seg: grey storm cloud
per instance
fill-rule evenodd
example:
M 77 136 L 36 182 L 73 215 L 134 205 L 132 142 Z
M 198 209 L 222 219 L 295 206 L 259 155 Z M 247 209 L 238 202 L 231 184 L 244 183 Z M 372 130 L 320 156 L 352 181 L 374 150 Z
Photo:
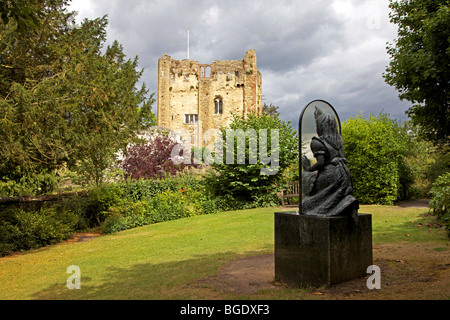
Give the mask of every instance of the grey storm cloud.
M 157 87 L 157 61 L 165 53 L 176 59 L 185 59 L 187 55 L 187 30 L 189 30 L 189 58 L 204 63 L 210 63 L 216 60 L 241 60 L 248 49 L 256 49 L 258 68 L 262 72 L 264 103 L 277 105 L 282 118 L 296 126 L 301 109 L 313 99 L 323 99 L 329 101 L 337 110 L 342 121 L 361 112 L 377 114 L 381 112 L 389 113 L 391 117 L 403 120 L 409 104 L 399 100 L 396 90 L 385 83 L 382 76 L 389 61 L 386 51 L 386 42 L 392 42 L 396 36 L 396 27 L 389 23 L 388 0 L 301 0 L 293 1 L 233 0 L 212 1 L 200 0 L 73 0 L 70 9 L 79 11 L 79 20 L 85 17 L 92 18 L 107 15 L 109 22 L 107 33 L 109 42 L 116 40 L 122 44 L 128 57 L 139 56 L 139 66 L 144 69 L 143 80 L 151 92 L 155 92 Z

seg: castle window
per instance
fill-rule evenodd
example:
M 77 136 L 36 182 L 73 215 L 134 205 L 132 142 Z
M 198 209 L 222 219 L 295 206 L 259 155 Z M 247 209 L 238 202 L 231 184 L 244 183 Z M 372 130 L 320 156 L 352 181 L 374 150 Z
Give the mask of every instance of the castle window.
M 239 71 L 235 71 L 235 76 L 238 77 L 239 75 Z
M 185 124 L 193 124 L 198 123 L 198 114 L 185 114 Z
M 217 97 L 215 100 L 215 114 L 223 114 L 223 101 L 221 97 Z
M 201 66 L 200 67 L 200 78 L 210 78 L 212 73 L 211 66 L 207 65 L 203 65 Z
M 205 70 L 204 66 L 200 66 L 200 77 L 203 78 L 205 77 Z

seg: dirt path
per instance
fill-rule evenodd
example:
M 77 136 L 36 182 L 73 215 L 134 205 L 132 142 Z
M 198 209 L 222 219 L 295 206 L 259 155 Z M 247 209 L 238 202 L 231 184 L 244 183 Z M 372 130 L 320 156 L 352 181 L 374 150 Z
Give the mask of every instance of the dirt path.
M 449 246 L 443 247 L 429 243 L 402 243 L 400 244 L 384 244 L 374 246 L 374 264 L 380 267 L 381 273 L 381 289 L 368 290 L 366 283 L 368 276 L 325 288 L 307 290 L 301 293 L 300 299 L 362 299 L 405 300 L 450 299 L 450 250 Z M 232 261 L 222 267 L 218 274 L 198 280 L 196 286 L 212 288 L 219 299 L 221 294 L 244 295 L 261 295 L 261 290 L 270 289 L 274 290 L 287 289 L 286 284 L 274 282 L 274 259 L 273 254 L 249 257 Z M 272 291 L 267 291 L 263 294 L 277 295 Z
M 88 241 L 97 237 L 101 236 L 101 234 L 100 233 L 92 232 L 85 232 L 81 233 L 76 233 L 71 237 L 67 240 L 64 242 L 79 242 Z

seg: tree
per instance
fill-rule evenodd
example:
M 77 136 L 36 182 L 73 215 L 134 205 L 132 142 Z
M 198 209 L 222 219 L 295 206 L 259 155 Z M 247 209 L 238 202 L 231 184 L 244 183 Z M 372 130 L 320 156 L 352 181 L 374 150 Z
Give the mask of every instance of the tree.
M 377 117 L 371 114 L 367 118 L 362 115 L 358 115 L 349 119 L 343 123 L 342 132 L 344 150 L 352 178 L 354 195 L 358 198 L 361 203 L 372 204 L 385 204 L 392 205 L 394 201 L 401 199 L 407 193 L 407 189 L 412 182 L 409 171 L 404 162 L 404 157 L 408 152 L 409 140 L 405 126 L 398 122 L 389 118 L 387 114 L 381 114 Z
M 156 179 L 165 177 L 167 175 L 175 175 L 187 167 L 195 167 L 195 165 L 182 163 L 176 165 L 171 157 L 172 151 L 178 144 L 175 140 L 168 136 L 155 131 L 146 143 L 133 145 L 128 148 L 125 157 L 121 164 L 121 168 L 126 172 L 124 177 L 136 180 L 143 179 Z
M 115 41 L 104 50 L 107 21 L 106 17 L 91 20 L 85 19 L 80 26 L 74 25 L 73 14 L 65 11 L 66 0 L 47 0 L 41 5 L 43 16 L 40 28 L 18 31 L 16 22 L 10 19 L 6 25 L 0 23 L 0 110 L 0 141 L 2 148 L 0 155 L 0 179 L 20 180 L 23 175 L 50 171 L 65 165 L 80 172 L 97 184 L 101 182 L 104 170 L 108 167 L 119 150 L 125 148 L 135 137 L 138 131 L 152 122 L 151 105 L 154 101 L 153 96 L 146 97 L 148 92 L 144 83 L 140 89 L 135 88 L 143 72 L 137 70 L 138 58 L 126 59 L 121 45 Z M 33 4 L 39 5 L 43 1 L 37 0 Z
M 262 109 L 262 112 L 266 114 L 275 117 L 279 117 L 280 113 L 278 111 L 279 107 L 278 106 L 274 106 L 272 103 L 269 105 L 268 106 L 265 102 Z
M 398 25 L 398 37 L 393 44 L 389 44 L 387 48 L 391 60 L 384 76 L 387 83 L 395 87 L 399 92 L 399 97 L 415 104 L 407 112 L 414 124 L 418 126 L 423 136 L 435 142 L 448 140 L 450 136 L 450 38 L 450 2 L 446 0 L 402 0 L 398 1 L 390 0 L 390 7 L 392 11 L 390 15 L 391 21 Z
M 30 149 L 31 145 L 42 137 L 33 131 L 40 130 L 45 131 L 46 126 L 40 123 L 32 113 L 35 109 L 33 101 L 24 102 L 29 98 L 24 87 L 32 82 L 41 82 L 44 78 L 52 75 L 50 67 L 56 56 L 50 51 L 58 36 L 66 32 L 65 27 L 70 17 L 60 9 L 65 3 L 53 1 L 44 6 L 40 0 L 27 2 L 28 7 L 40 12 L 43 27 L 37 28 L 20 28 L 19 18 L 26 2 L 18 0 L 2 2 L 2 23 L 0 23 L 0 141 L 2 147 L 0 153 L 0 183 L 13 184 L 17 182 L 34 181 L 36 176 L 50 176 L 49 173 L 60 163 L 48 153 L 44 156 L 45 150 L 36 148 Z M 47 124 L 52 122 L 52 116 L 50 112 Z M 42 113 L 36 113 L 42 118 Z
M 295 132 L 290 123 L 286 123 L 277 117 L 263 113 L 261 116 L 249 114 L 246 119 L 235 115 L 229 129 L 222 128 L 221 132 L 223 144 L 223 159 L 222 163 L 213 162 L 212 166 L 218 174 L 211 177 L 210 182 L 218 195 L 230 195 L 234 198 L 246 201 L 252 201 L 272 193 L 275 189 L 274 185 L 281 177 L 283 172 L 298 156 L 298 140 Z M 244 143 L 240 147 L 239 139 Z M 262 145 L 268 148 L 263 151 Z M 266 158 L 271 158 L 270 163 Z
M 39 16 L 42 16 L 42 12 L 38 8 L 36 4 L 28 0 L 11 0 L 7 1 L 0 1 L 0 17 L 6 26 L 11 18 L 17 22 L 17 26 L 19 30 L 25 30 L 29 28 L 36 28 L 40 25 Z

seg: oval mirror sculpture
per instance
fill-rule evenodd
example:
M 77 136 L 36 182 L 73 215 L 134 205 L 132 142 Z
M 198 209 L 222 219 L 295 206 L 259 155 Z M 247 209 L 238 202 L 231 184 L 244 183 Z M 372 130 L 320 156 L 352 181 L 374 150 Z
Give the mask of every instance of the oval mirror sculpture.
M 314 100 L 303 109 L 299 121 L 299 169 L 300 175 L 299 182 L 301 189 L 299 208 L 299 214 L 318 216 L 356 215 L 359 207 L 357 199 L 352 194 L 352 185 L 351 176 L 347 166 L 342 142 L 340 120 L 335 110 L 328 102 L 321 100 Z

